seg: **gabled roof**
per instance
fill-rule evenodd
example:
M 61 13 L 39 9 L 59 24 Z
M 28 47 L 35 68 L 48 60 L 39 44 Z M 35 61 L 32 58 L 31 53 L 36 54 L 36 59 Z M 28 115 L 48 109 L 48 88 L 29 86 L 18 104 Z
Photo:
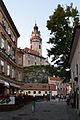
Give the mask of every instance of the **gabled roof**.
M 11 17 L 3 1 L 4 0 L 0 0 L 0 5 L 2 8 L 2 9 L 7 17 L 8 17 L 8 19 L 12 26 L 14 30 L 15 31 L 16 31 L 17 36 L 20 37 L 20 35 L 15 25 L 14 26 L 14 22 L 13 22 Z
M 24 51 L 26 54 L 30 54 L 43 58 L 44 59 L 46 58 L 42 57 L 38 51 L 30 49 L 26 47 L 25 49 L 24 47 Z
M 49 77 L 49 80 L 57 81 L 61 81 L 63 80 L 59 77 L 58 77 L 52 76 L 54 77 Z

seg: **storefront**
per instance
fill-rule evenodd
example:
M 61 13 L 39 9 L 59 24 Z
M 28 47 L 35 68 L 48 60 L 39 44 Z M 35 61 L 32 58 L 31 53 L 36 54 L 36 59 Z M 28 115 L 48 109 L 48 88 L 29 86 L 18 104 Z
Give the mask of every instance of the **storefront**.
M 1 79 L 0 80 L 0 97 L 1 99 L 4 95 L 5 96 L 9 95 L 9 83 Z
M 14 95 L 18 94 L 18 93 L 20 89 L 20 85 L 13 83 L 10 82 L 10 94 L 12 95 Z

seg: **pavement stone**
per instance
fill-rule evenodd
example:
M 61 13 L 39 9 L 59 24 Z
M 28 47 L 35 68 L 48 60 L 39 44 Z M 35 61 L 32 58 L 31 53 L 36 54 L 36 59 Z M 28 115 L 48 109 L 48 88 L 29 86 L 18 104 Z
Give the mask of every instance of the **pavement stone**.
M 14 111 L 2 112 L 0 112 L 0 120 L 80 120 L 80 118 L 77 113 L 76 110 L 71 108 L 71 106 L 67 106 L 65 101 L 54 101 L 46 102 L 48 101 L 44 101 L 40 102 L 36 102 L 36 106 L 35 111 L 33 114 L 31 108 L 31 104 L 26 105 L 22 108 L 18 110 Z

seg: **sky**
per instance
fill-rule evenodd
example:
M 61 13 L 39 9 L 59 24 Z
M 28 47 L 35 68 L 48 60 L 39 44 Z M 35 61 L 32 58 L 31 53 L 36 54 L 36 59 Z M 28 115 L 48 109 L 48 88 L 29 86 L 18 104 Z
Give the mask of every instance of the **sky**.
M 46 26 L 47 24 L 47 20 L 49 20 L 49 16 L 53 14 L 54 10 L 56 9 L 58 4 L 60 4 L 64 6 L 65 7 L 66 5 L 70 5 L 70 3 L 73 3 L 73 6 L 77 8 L 80 13 L 80 0 L 3 0 L 8 11 L 17 29 L 20 34 L 20 36 L 18 40 L 18 47 L 22 48 L 22 49 L 26 47 L 30 48 L 30 42 L 31 34 L 33 30 L 34 24 L 35 26 L 35 20 L 36 22 L 36 23 L 41 34 L 42 42 L 42 55 L 43 57 L 47 57 L 47 49 L 51 49 L 49 48 L 52 46 L 47 43 L 49 40 L 50 36 L 50 32 L 47 28 Z M 51 64 L 51 58 L 48 58 L 48 59 Z

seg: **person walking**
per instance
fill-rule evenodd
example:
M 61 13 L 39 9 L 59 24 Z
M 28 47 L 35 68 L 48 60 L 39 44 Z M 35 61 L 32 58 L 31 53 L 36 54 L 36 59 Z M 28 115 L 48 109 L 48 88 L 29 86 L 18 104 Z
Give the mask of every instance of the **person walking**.
M 35 97 L 33 97 L 32 102 L 32 112 L 35 112 Z
M 70 102 L 71 102 L 71 105 L 73 109 L 74 107 L 74 94 L 72 94 Z
M 70 103 L 70 98 L 69 94 L 66 95 L 66 100 L 68 106 Z

